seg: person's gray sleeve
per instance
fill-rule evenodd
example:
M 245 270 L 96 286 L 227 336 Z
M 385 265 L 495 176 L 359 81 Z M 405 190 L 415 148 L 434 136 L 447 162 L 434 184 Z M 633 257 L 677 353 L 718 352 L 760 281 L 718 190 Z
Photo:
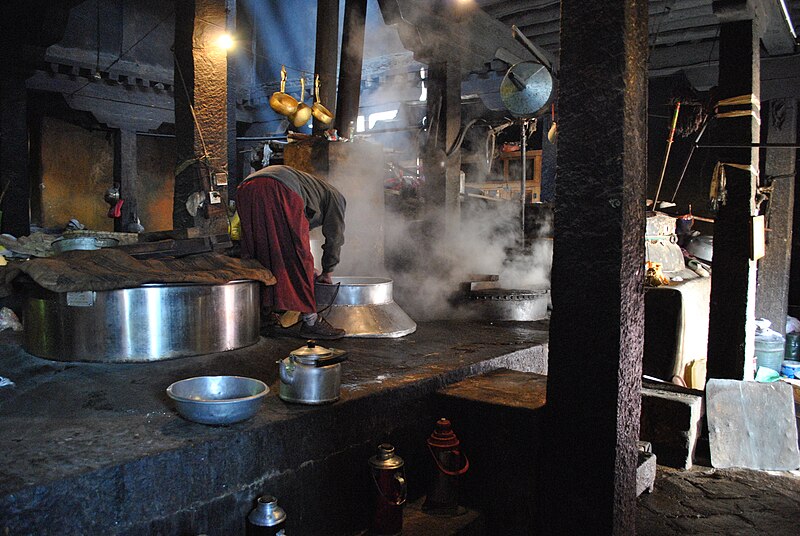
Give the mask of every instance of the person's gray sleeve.
M 340 193 L 333 191 L 324 207 L 322 230 L 325 241 L 322 247 L 323 250 L 322 265 L 323 272 L 332 272 L 335 267 L 340 262 L 340 251 L 344 241 L 346 201 Z

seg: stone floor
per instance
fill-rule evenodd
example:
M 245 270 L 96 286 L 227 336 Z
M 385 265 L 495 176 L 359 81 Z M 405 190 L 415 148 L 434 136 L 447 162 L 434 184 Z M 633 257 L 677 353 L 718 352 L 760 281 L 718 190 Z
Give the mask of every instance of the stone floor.
M 659 466 L 653 493 L 640 495 L 638 512 L 637 533 L 646 536 L 709 535 L 800 535 L 800 471 L 784 472 L 769 472 L 738 469 L 716 469 L 700 466 L 688 471 L 672 469 Z

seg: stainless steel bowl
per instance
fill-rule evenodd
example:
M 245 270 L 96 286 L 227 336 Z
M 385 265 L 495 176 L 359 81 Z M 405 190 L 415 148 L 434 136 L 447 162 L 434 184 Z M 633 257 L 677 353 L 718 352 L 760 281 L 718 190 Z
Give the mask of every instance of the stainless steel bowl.
M 266 384 L 257 379 L 235 376 L 204 376 L 180 380 L 170 385 L 166 391 L 168 396 L 174 400 L 178 413 L 186 419 L 203 424 L 219 425 L 235 423 L 251 418 L 255 415 L 269 389 Z

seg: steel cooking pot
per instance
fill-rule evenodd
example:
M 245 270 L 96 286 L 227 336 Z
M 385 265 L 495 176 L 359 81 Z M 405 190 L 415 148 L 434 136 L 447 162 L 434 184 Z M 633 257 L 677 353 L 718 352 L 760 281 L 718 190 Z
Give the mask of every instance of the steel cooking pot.
M 315 405 L 333 402 L 339 399 L 341 380 L 341 362 L 347 359 L 345 351 L 325 348 L 317 345 L 314 341 L 308 341 L 307 345 L 290 353 L 288 357 L 279 362 L 279 374 L 280 378 L 279 397 L 286 402 Z

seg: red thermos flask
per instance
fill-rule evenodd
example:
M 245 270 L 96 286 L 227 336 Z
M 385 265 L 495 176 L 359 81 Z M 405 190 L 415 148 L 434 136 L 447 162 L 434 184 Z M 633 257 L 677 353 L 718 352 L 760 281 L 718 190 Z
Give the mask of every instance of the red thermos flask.
M 375 505 L 369 533 L 375 536 L 394 536 L 402 533 L 402 523 L 403 505 L 406 500 L 407 491 L 404 470 L 404 461 L 396 455 L 394 447 L 387 442 L 378 446 L 378 453 L 369 459 L 370 471 L 375 487 L 374 501 Z

